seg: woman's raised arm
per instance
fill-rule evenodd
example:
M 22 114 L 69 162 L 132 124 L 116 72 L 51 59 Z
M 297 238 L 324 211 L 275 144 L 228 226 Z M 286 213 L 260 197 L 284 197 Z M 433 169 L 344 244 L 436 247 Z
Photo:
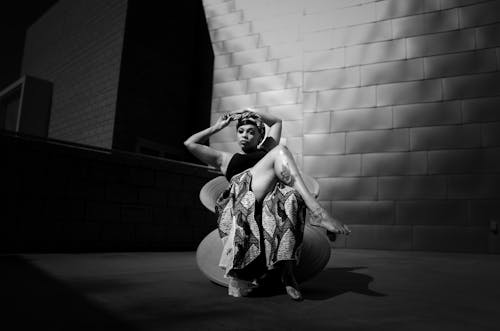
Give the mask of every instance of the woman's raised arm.
M 223 164 L 231 155 L 230 153 L 219 151 L 203 144 L 210 136 L 223 129 L 230 123 L 231 119 L 229 116 L 221 116 L 218 120 L 214 125 L 190 136 L 184 143 L 187 149 L 196 157 L 201 161 L 205 163 L 218 169 L 221 169 Z

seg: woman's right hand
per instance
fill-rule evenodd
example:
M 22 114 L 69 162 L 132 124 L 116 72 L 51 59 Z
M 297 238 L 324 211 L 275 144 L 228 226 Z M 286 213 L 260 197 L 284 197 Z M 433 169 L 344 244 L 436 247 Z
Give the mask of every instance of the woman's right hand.
M 220 116 L 216 123 L 215 122 L 214 127 L 217 131 L 221 130 L 227 126 L 228 126 L 232 119 L 229 113 L 225 113 L 221 116 Z

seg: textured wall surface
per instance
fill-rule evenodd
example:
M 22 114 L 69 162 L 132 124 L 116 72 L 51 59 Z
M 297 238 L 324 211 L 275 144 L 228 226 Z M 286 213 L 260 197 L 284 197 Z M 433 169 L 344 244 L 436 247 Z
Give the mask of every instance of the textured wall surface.
M 245 107 L 256 107 L 278 115 L 284 120 L 284 141 L 304 170 L 318 180 L 321 186 L 320 200 L 337 217 L 350 225 L 353 235 L 334 241 L 337 247 L 397 249 L 423 249 L 480 252 L 499 251 L 499 236 L 490 230 L 491 221 L 499 221 L 500 187 L 500 1 L 465 0 L 203 0 L 215 54 L 212 122 L 223 112 Z M 212 137 L 211 146 L 230 151 L 237 151 L 233 130 L 226 130 Z
M 56 141 L 34 140 L 11 136 L 1 133 L 0 145 L 6 157 L 5 170 L 0 175 L 0 190 L 6 198 L 2 210 L 2 230 L 0 234 L 0 252 L 10 252 L 156 250 L 194 250 L 205 235 L 216 228 L 216 217 L 201 205 L 198 198 L 201 187 L 215 176 L 204 167 L 157 158 L 107 150 L 94 150 L 62 144 Z
M 111 148 L 118 82 L 127 6 L 127 0 L 61 0 L 27 30 L 22 73 L 30 75 L 53 82 L 54 86 L 49 137 L 97 146 Z

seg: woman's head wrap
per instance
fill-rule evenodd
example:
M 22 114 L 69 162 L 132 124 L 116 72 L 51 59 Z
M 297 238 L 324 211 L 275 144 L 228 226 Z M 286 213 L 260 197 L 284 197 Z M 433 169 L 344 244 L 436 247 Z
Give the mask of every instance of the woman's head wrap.
M 238 128 L 243 125 L 251 124 L 256 126 L 262 138 L 265 136 L 265 126 L 260 116 L 257 114 L 251 111 L 247 111 L 243 113 L 242 113 L 238 119 L 237 125 L 236 127 Z

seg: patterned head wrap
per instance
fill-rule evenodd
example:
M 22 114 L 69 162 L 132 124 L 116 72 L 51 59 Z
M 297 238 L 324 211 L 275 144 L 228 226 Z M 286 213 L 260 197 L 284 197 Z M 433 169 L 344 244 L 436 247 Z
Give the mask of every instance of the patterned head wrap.
M 243 125 L 251 124 L 256 126 L 262 138 L 263 137 L 265 136 L 265 126 L 260 116 L 257 114 L 251 111 L 247 111 L 242 114 L 238 116 L 238 120 L 236 128 L 238 128 Z

